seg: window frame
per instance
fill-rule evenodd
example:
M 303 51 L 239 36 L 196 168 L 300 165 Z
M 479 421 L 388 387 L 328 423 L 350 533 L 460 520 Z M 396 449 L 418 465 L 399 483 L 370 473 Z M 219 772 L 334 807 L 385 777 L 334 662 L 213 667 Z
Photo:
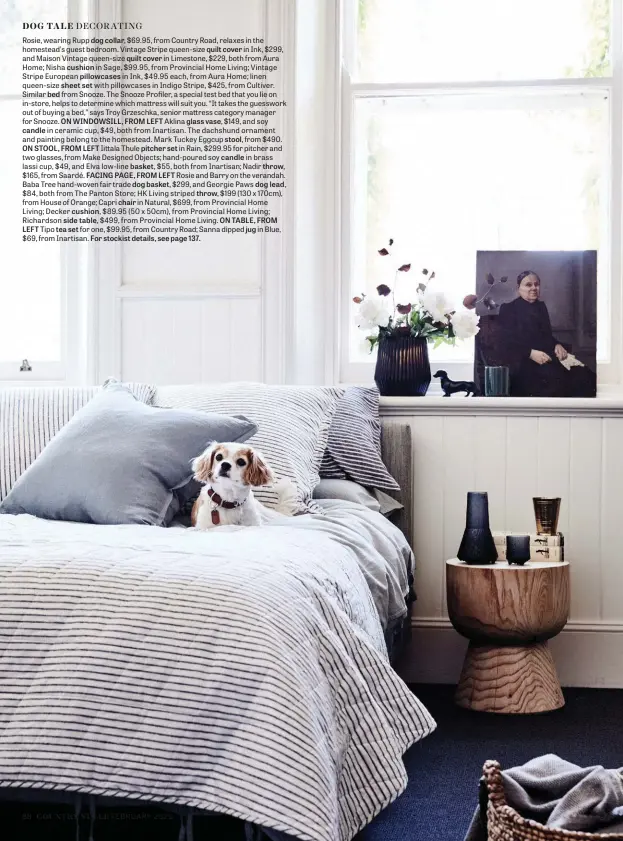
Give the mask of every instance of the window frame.
M 338 181 L 339 226 L 341 247 L 339 271 L 339 358 L 336 363 L 335 377 L 338 382 L 373 382 L 374 358 L 369 362 L 352 362 L 350 358 L 350 342 L 354 326 L 352 279 L 355 265 L 354 236 L 356 223 L 354 205 L 355 164 L 355 109 L 357 101 L 369 98 L 392 98 L 410 96 L 424 96 L 431 97 L 456 94 L 510 95 L 533 91 L 544 93 L 594 91 L 606 91 L 610 115 L 609 160 L 610 182 L 607 189 L 606 215 L 610 249 L 608 257 L 609 359 L 598 364 L 599 393 L 623 387 L 623 293 L 623 4 L 623 0 L 611 0 L 611 77 L 516 80 L 476 82 L 375 83 L 354 81 L 350 70 L 355 66 L 357 11 L 357 0 L 341 0 L 340 26 L 336 34 L 336 49 L 339 55 L 340 78 L 335 81 L 340 94 L 340 147 L 336 151 L 340 177 Z M 443 362 L 444 367 L 455 379 L 471 379 L 473 375 L 473 362 Z

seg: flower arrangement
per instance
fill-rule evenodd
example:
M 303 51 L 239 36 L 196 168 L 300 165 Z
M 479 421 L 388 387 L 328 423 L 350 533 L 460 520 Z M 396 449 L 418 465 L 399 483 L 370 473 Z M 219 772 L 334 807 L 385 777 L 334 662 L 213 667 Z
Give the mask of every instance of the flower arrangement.
M 404 263 L 395 270 L 393 288 L 383 283 L 376 288 L 377 296 L 367 296 L 363 293 L 352 299 L 357 306 L 357 324 L 366 334 L 365 340 L 371 351 L 386 338 L 395 335 L 409 335 L 415 338 L 423 338 L 437 347 L 443 343 L 454 345 L 457 339 L 469 339 L 479 331 L 479 317 L 471 306 L 464 303 L 463 308 L 457 309 L 434 282 L 435 272 L 430 272 L 426 269 L 422 270 L 423 279 L 418 283 L 408 303 L 395 303 L 395 287 L 400 273 L 411 272 L 411 263 Z M 388 248 L 384 247 L 377 251 L 381 257 L 391 256 Z M 394 241 L 390 238 L 389 247 L 393 247 Z M 468 295 L 464 301 L 472 303 Z

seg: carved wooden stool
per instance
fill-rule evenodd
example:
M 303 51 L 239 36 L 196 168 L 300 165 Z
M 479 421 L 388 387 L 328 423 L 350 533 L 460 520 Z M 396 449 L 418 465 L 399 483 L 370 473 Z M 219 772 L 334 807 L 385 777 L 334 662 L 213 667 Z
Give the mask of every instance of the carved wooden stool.
M 569 562 L 552 563 L 529 561 L 524 566 L 510 565 L 506 561 L 488 565 L 468 565 L 455 558 L 446 563 L 448 613 L 455 630 L 470 640 L 455 698 L 457 704 L 468 709 L 508 714 L 515 713 L 539 713 L 561 708 L 565 703 L 547 641 L 559 633 L 567 622 L 570 602 Z

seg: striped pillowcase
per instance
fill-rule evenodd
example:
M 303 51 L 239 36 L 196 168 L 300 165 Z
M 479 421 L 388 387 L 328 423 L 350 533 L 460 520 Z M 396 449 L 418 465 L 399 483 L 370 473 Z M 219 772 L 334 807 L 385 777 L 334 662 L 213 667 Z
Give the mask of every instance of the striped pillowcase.
M 40 387 L 8 387 L 0 390 L 0 501 L 5 498 L 17 480 L 36 458 L 47 444 L 71 418 L 81 408 L 101 389 L 97 387 L 44 386 Z M 128 387 L 137 399 L 149 405 L 154 398 L 155 386 L 128 382 Z
M 319 480 L 319 466 L 327 444 L 330 424 L 342 389 L 326 387 L 275 386 L 249 382 L 240 383 L 163 386 L 157 388 L 154 406 L 182 409 L 193 409 L 229 415 L 242 414 L 257 424 L 258 432 L 247 441 L 249 445 L 260 450 L 275 474 L 277 481 L 276 486 L 254 489 L 255 497 L 269 508 L 275 508 L 284 502 L 284 493 L 278 489 L 286 484 L 291 514 L 317 510 L 311 501 L 313 490 Z
M 330 428 L 327 449 L 324 453 L 320 469 L 320 476 L 324 479 L 348 479 L 364 486 L 387 491 L 399 491 L 400 487 L 384 465 L 381 455 L 381 426 L 379 414 L 379 393 L 377 387 L 348 387 L 344 392 L 339 402 Z

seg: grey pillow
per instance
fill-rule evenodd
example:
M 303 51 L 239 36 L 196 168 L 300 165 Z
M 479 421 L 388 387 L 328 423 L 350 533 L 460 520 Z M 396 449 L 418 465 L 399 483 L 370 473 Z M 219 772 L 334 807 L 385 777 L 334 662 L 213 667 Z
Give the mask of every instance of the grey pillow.
M 358 503 L 389 518 L 394 513 L 405 508 L 402 504 L 388 494 L 377 489 L 370 490 L 355 482 L 344 479 L 321 479 L 313 493 L 313 499 L 335 499 Z
M 377 512 L 381 512 L 381 506 L 375 495 L 359 484 L 346 479 L 321 479 L 314 489 L 313 494 L 313 499 L 333 499 L 346 501 L 361 504 L 370 509 Z
M 17 480 L 34 461 L 43 449 L 69 420 L 80 409 L 102 389 L 95 386 L 28 386 L 0 388 L 0 502 L 6 497 Z M 136 398 L 151 406 L 156 386 L 141 383 L 124 383 Z
M 154 408 L 138 401 L 124 385 L 113 384 L 95 396 L 69 420 L 19 479 L 0 506 L 0 513 L 11 514 L 27 513 L 46 519 L 105 524 L 137 523 L 166 526 L 178 511 L 179 503 L 173 492 L 188 483 L 192 479 L 191 461 L 212 441 L 244 441 L 257 431 L 257 426 L 246 418 L 211 414 L 197 411 Z
M 347 387 L 338 403 L 330 426 L 327 447 L 324 453 L 319 472 L 321 478 L 349 479 L 366 487 L 376 488 L 387 491 L 399 491 L 400 487 L 391 475 L 384 464 L 381 455 L 381 427 L 379 413 L 379 393 L 376 387 L 357 387 Z

